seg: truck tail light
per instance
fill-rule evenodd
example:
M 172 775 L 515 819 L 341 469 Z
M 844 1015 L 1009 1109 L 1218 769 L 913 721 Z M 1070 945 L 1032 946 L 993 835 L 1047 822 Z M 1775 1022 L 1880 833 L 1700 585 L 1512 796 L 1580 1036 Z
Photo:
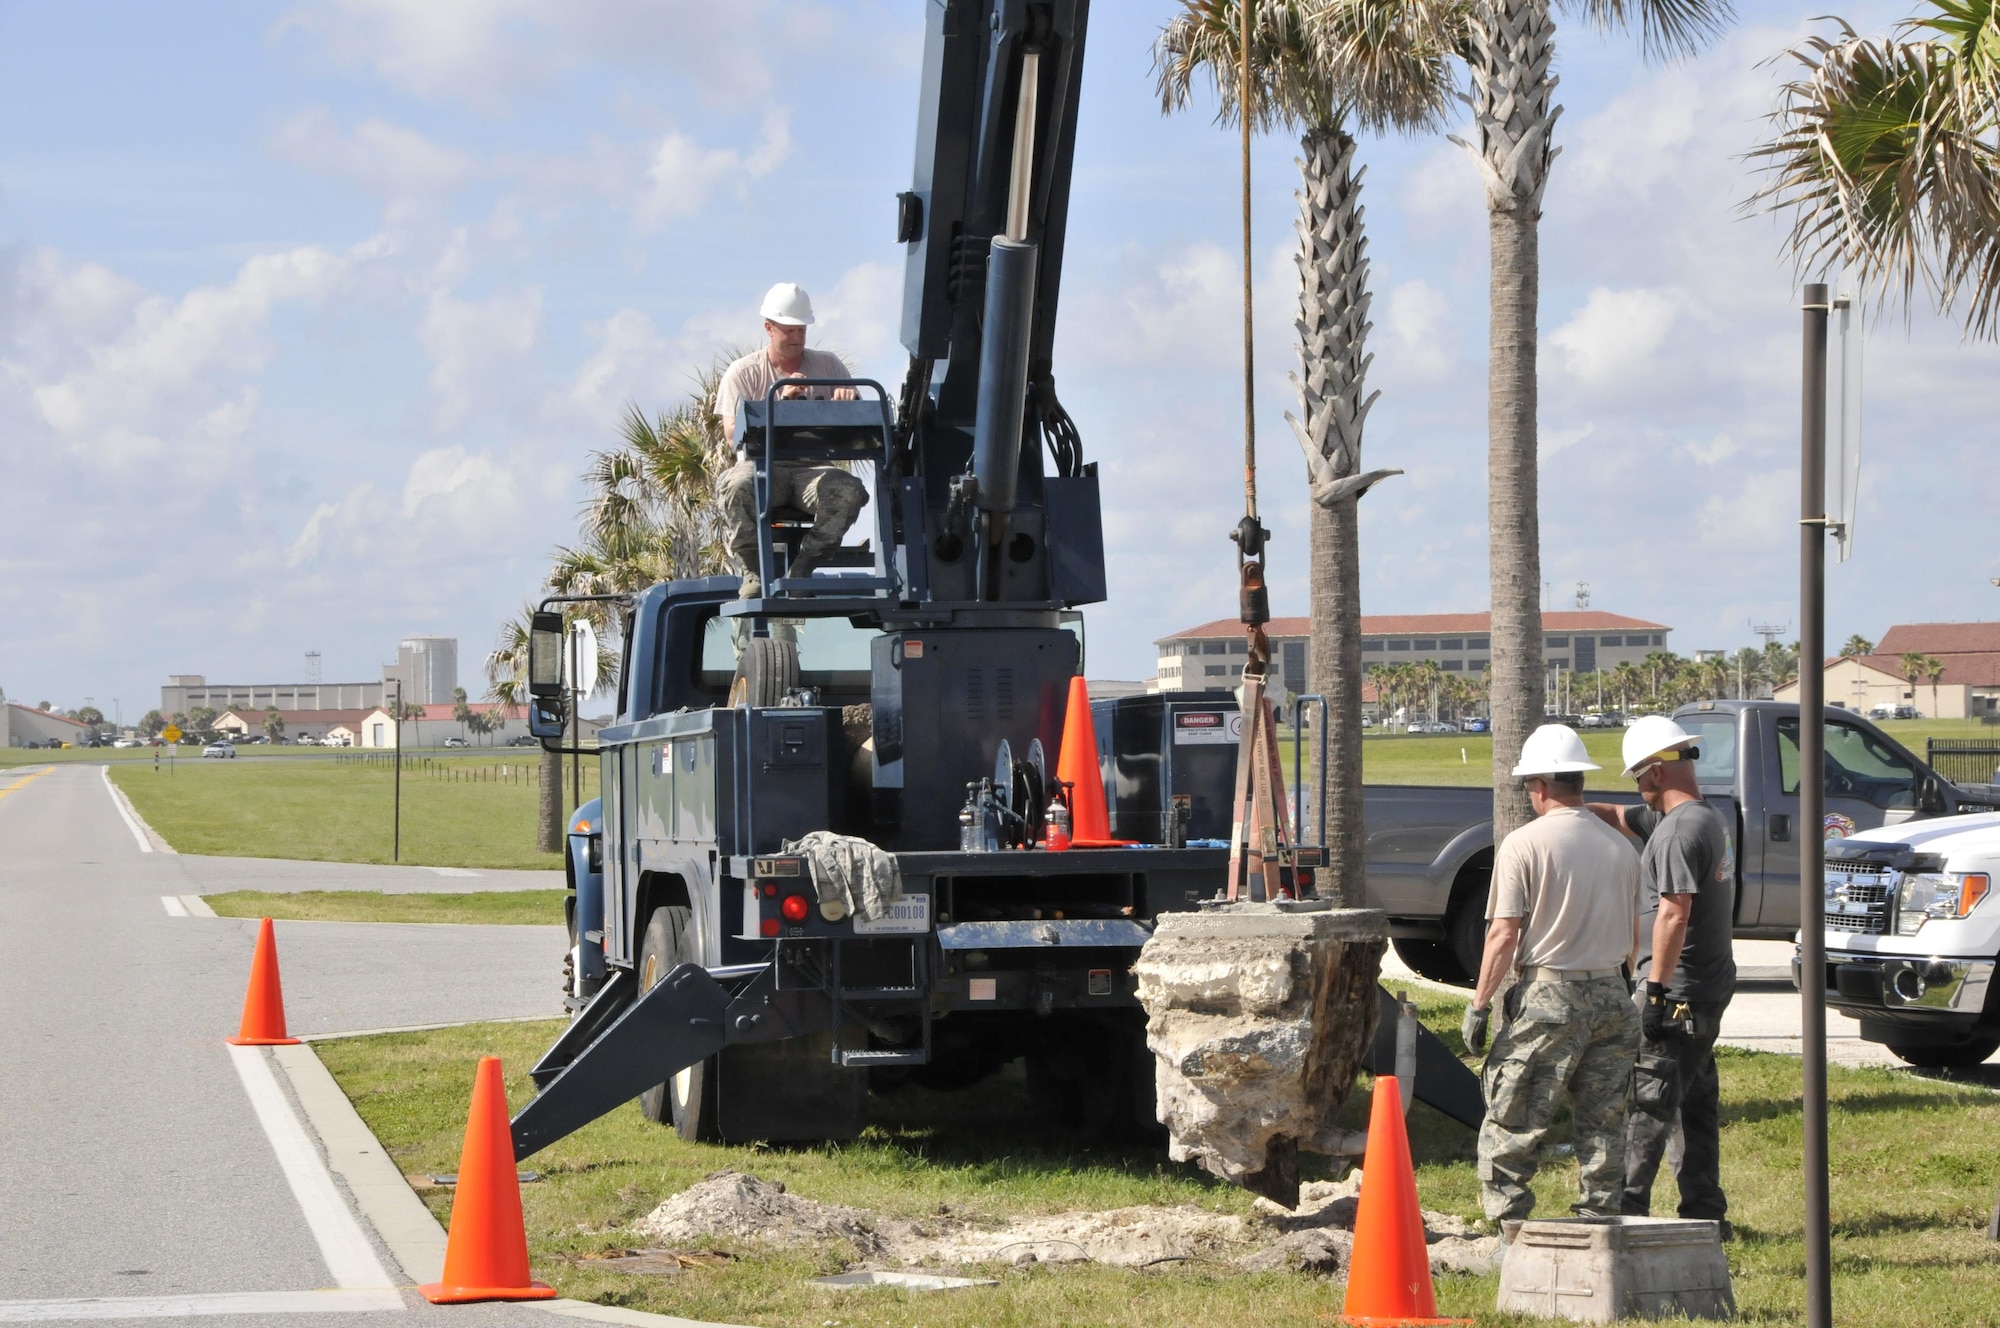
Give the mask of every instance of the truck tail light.
M 780 931 L 780 921 L 776 918 L 763 918 L 760 923 L 760 934 L 766 938 L 774 938 L 778 936 Z
M 780 904 L 780 912 L 785 920 L 795 923 L 802 922 L 806 919 L 810 906 L 805 895 L 793 894 L 784 897 Z

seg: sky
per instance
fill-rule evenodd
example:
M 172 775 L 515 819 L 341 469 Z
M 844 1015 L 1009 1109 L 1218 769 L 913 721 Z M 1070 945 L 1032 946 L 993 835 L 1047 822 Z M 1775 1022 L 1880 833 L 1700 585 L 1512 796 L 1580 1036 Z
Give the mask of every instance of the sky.
M 169 673 L 227 682 L 296 681 L 317 649 L 326 681 L 373 680 L 405 635 L 455 635 L 469 689 L 501 623 L 535 593 L 555 547 L 576 539 L 584 466 L 629 403 L 666 410 L 721 348 L 755 339 L 760 294 L 780 279 L 806 285 L 821 315 L 812 338 L 887 383 L 903 377 L 894 196 L 911 179 L 921 47 L 921 0 L 318 0 L 178 5 L 0 2 L 0 680 L 9 699 L 143 714 Z M 1774 219 L 1746 214 L 1752 148 L 1786 69 L 1770 58 L 1807 33 L 1824 5 L 1753 0 L 1701 58 L 1648 65 L 1631 38 L 1558 22 L 1559 147 L 1544 207 L 1540 314 L 1542 559 L 1551 608 L 1567 608 L 1587 581 L 1591 607 L 1670 624 L 1678 651 L 1754 644 L 1750 623 L 1797 624 L 1798 291 Z M 1212 123 L 1212 98 L 1165 118 L 1152 89 L 1150 42 L 1173 5 L 1101 2 L 1091 20 L 1054 374 L 1103 479 L 1111 599 L 1088 611 L 1092 676 L 1150 677 L 1156 637 L 1232 613 L 1241 423 L 1235 136 Z M 1441 136 L 1364 141 L 1374 323 L 1365 465 L 1403 468 L 1361 504 L 1364 612 L 1463 612 L 1486 605 L 1485 411 L 1486 237 L 1482 186 L 1465 152 Z M 1879 637 L 1892 622 L 2000 618 L 2000 550 L 1991 536 L 2000 351 L 1924 308 L 1872 321 L 1865 336 L 1863 479 L 1853 558 L 1829 573 L 1828 638 Z M 1254 152 L 1259 453 L 1277 613 L 1305 613 L 1305 472 L 1293 439 L 1295 142 L 1277 134 Z M 1872 1 L 1843 11 L 1863 31 L 1882 31 L 1907 10 Z

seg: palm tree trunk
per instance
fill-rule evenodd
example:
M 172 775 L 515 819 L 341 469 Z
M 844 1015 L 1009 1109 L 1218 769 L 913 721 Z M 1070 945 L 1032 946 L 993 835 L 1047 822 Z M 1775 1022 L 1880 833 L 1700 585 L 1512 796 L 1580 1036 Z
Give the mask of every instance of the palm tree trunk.
M 1550 107 L 1553 25 L 1546 0 L 1486 0 L 1473 27 L 1470 58 L 1475 146 L 1469 144 L 1488 189 L 1490 249 L 1489 486 L 1494 814 L 1496 841 L 1533 818 L 1526 794 L 1510 773 L 1528 733 L 1543 721 L 1545 707 L 1538 510 L 1536 357 L 1540 203 L 1552 156 L 1551 135 L 1560 108 Z
M 562 852 L 564 844 L 564 803 L 562 783 L 562 761 L 560 755 L 543 750 L 540 761 L 538 813 L 538 848 L 543 852 Z
M 1363 423 L 1374 398 L 1364 398 L 1369 274 L 1358 175 L 1353 169 L 1355 139 L 1337 128 L 1309 132 L 1301 142 L 1298 232 L 1300 243 L 1300 372 L 1291 379 L 1299 390 L 1302 420 L 1288 417 L 1304 446 L 1331 462 L 1333 476 L 1358 474 Z M 1312 689 L 1328 699 L 1326 723 L 1316 737 L 1326 751 L 1325 823 L 1320 832 L 1328 853 L 1320 893 L 1347 907 L 1362 903 L 1365 866 L 1362 773 L 1362 687 L 1357 496 L 1310 508 L 1309 573 L 1311 626 L 1309 672 Z

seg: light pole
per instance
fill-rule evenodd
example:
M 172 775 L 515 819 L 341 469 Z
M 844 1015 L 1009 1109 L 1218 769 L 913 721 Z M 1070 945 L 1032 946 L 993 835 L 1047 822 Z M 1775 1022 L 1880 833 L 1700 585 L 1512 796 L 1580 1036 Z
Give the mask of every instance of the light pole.
M 1825 427 L 1829 300 L 1825 283 L 1804 285 L 1800 541 L 1801 599 L 1799 762 L 1799 892 L 1803 1085 L 1803 1141 L 1806 1320 L 1809 1328 L 1831 1328 L 1830 1233 L 1826 1067 L 1824 888 L 1824 630 L 1825 542 L 1829 526 L 1825 505 Z
M 400 678 L 394 679 L 396 694 L 393 713 L 395 742 L 394 761 L 394 796 L 392 861 L 400 862 L 400 816 L 401 726 L 404 708 L 402 682 Z

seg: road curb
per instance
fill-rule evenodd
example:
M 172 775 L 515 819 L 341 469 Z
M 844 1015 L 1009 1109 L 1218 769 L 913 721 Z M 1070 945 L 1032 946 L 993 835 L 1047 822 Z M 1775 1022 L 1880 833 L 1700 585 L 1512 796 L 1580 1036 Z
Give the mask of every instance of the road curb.
M 152 851 L 177 856 L 177 851 L 139 814 L 129 798 L 110 777 L 110 765 L 100 767 L 103 773 L 103 780 L 119 809 L 130 825 L 135 826 L 151 846 Z
M 309 1044 L 272 1048 L 273 1058 L 289 1082 L 310 1128 L 324 1148 L 329 1169 L 345 1184 L 360 1211 L 411 1284 L 441 1281 L 447 1234 L 377 1140 Z M 528 1307 L 569 1318 L 659 1328 L 732 1328 L 736 1327 L 568 1299 L 523 1304 Z

